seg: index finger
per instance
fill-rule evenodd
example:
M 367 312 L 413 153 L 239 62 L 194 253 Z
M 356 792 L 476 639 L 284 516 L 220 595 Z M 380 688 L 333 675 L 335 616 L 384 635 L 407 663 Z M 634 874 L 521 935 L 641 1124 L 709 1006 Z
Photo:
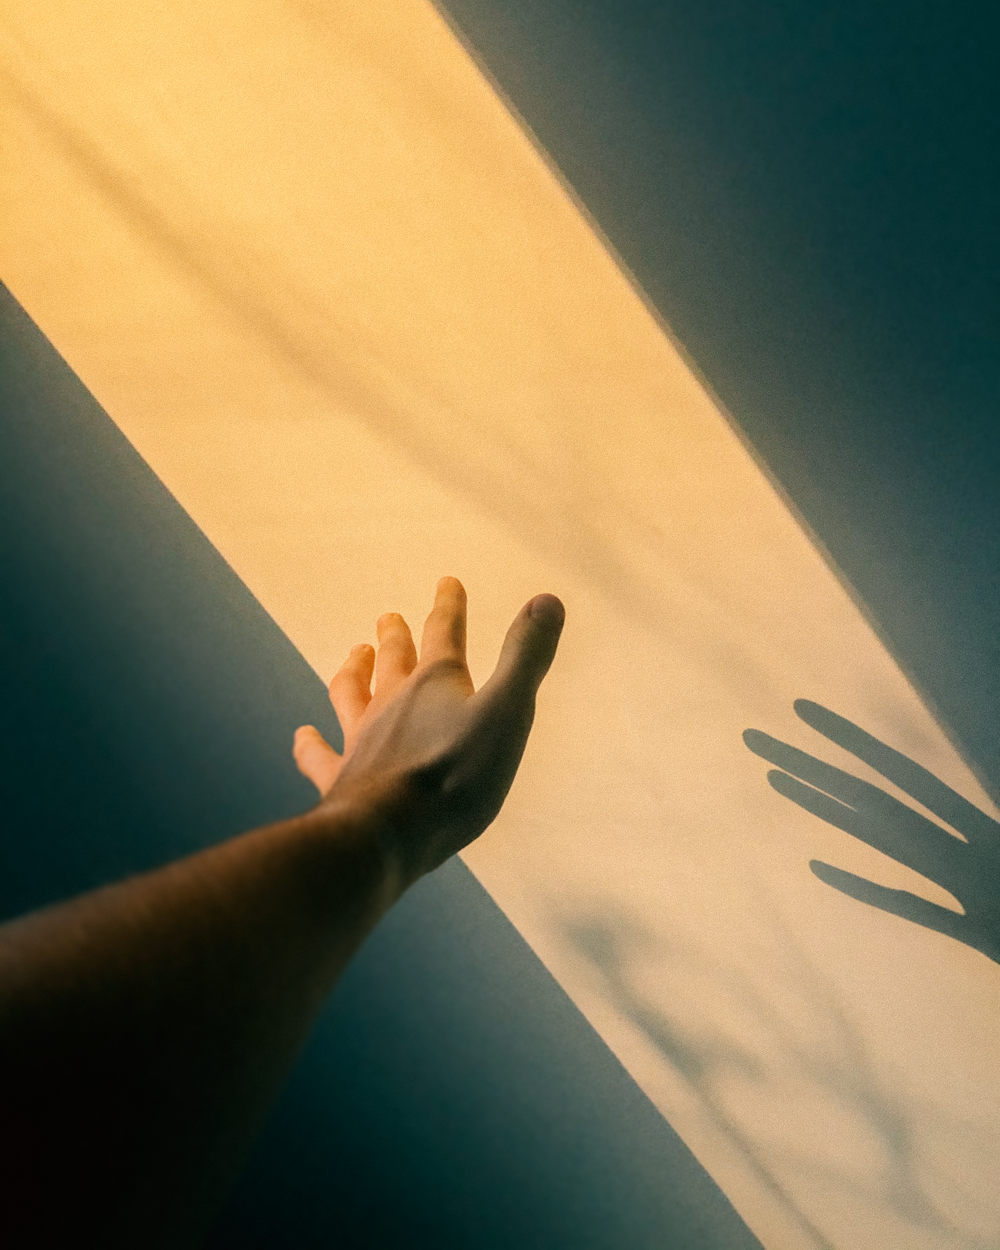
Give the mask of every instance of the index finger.
M 433 607 L 425 623 L 421 642 L 420 661 L 422 665 L 444 660 L 465 664 L 466 657 L 466 625 L 467 617 L 466 594 L 461 582 L 453 577 L 444 577 L 438 583 Z

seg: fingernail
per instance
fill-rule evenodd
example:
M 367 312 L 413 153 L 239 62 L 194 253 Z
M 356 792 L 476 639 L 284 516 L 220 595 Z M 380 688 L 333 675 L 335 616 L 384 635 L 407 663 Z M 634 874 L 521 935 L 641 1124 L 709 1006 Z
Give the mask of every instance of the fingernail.
M 551 594 L 543 594 L 535 597 L 530 604 L 529 613 L 532 618 L 540 622 L 553 626 L 562 626 L 565 616 L 565 609 L 560 600 Z

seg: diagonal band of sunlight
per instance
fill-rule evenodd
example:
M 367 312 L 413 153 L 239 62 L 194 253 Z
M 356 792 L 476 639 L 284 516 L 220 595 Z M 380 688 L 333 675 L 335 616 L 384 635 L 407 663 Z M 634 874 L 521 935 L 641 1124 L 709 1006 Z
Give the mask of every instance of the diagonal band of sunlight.
M 623 1063 L 772 1250 L 982 1247 L 1000 1238 L 1000 1210 L 991 1171 L 1000 1120 L 995 967 L 972 949 L 859 905 L 820 884 L 806 866 L 815 857 L 943 904 L 945 891 L 775 796 L 739 737 L 749 724 L 813 750 L 791 706 L 803 694 L 850 717 L 989 811 L 989 802 L 869 626 L 576 206 L 434 9 L 425 2 L 327 7 L 274 0 L 145 6 L 102 0 L 47 7 L 13 0 L 0 46 L 4 139 L 0 275 L 177 498 L 322 677 L 389 607 L 419 620 L 438 575 L 461 576 L 470 594 L 470 660 L 477 682 L 489 673 L 505 624 L 530 593 L 552 589 L 568 604 L 568 626 L 523 766 L 503 814 L 464 858 Z
M 265 350 L 280 356 L 327 400 L 389 438 L 426 472 L 500 518 L 520 539 L 550 548 L 550 554 L 600 585 L 610 600 L 643 617 L 651 628 L 662 627 L 666 583 L 662 566 L 654 581 L 637 575 L 636 560 L 622 560 L 606 532 L 600 494 L 587 474 L 547 461 L 544 474 L 532 456 L 496 429 L 486 451 L 471 441 L 459 447 L 441 433 L 461 419 L 454 394 L 428 369 L 426 359 L 411 353 L 402 369 L 376 324 L 352 315 L 354 308 L 332 305 L 299 280 L 280 249 L 266 250 L 241 231 L 239 220 L 221 221 L 210 205 L 199 203 L 198 188 L 177 169 L 144 148 L 143 138 L 126 114 L 108 109 L 106 123 L 132 159 L 122 161 L 120 145 L 105 145 L 54 103 L 67 95 L 66 73 L 37 63 L 25 47 L 18 48 L 21 73 L 30 73 L 31 86 L 9 66 L 3 67 L 8 100 L 96 193 L 108 202 L 133 233 L 161 253 L 164 263 L 218 303 L 220 311 Z M 700 610 L 710 616 L 725 608 L 708 581 L 668 569 L 688 612 Z M 651 544 L 638 509 L 629 512 L 620 498 L 616 519 L 631 552 Z M 169 201 L 186 206 L 183 228 L 169 209 Z M 744 666 L 755 662 L 749 649 L 735 658 Z M 322 325 L 321 337 L 302 332 L 303 327 Z M 412 420 L 413 413 L 430 414 L 431 421 Z M 571 442 L 558 449 L 572 458 Z

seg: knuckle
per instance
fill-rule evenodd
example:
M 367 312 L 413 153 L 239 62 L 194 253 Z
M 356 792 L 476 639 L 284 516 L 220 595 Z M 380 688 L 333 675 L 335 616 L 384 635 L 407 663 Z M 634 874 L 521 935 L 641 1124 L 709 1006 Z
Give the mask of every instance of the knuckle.
M 423 670 L 421 676 L 422 680 L 432 680 L 444 676 L 450 676 L 456 674 L 464 675 L 466 667 L 464 661 L 457 656 L 441 656 L 430 662 Z

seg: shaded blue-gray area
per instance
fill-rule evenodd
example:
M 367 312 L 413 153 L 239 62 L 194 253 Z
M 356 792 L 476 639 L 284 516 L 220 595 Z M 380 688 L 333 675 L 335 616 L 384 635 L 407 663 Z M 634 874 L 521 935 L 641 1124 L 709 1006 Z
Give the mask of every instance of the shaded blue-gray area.
M 1000 301 L 1000 176 L 1000 76 L 997 72 L 998 10 L 983 3 L 877 0 L 443 0 L 442 8 L 531 128 L 859 595 L 890 648 L 929 696 L 994 795 L 1000 794 Z
M 7 917 L 166 860 L 309 805 L 313 793 L 292 766 L 289 749 L 293 727 L 310 720 L 336 739 L 339 732 L 317 677 L 5 291 L 0 287 L 0 916 Z M 216 1250 L 324 1246 L 384 1250 L 458 1247 L 621 1250 L 670 1246 L 746 1250 L 757 1245 L 721 1193 L 621 1068 L 471 875 L 456 860 L 415 888 L 372 938 L 333 997 L 211 1242 Z

